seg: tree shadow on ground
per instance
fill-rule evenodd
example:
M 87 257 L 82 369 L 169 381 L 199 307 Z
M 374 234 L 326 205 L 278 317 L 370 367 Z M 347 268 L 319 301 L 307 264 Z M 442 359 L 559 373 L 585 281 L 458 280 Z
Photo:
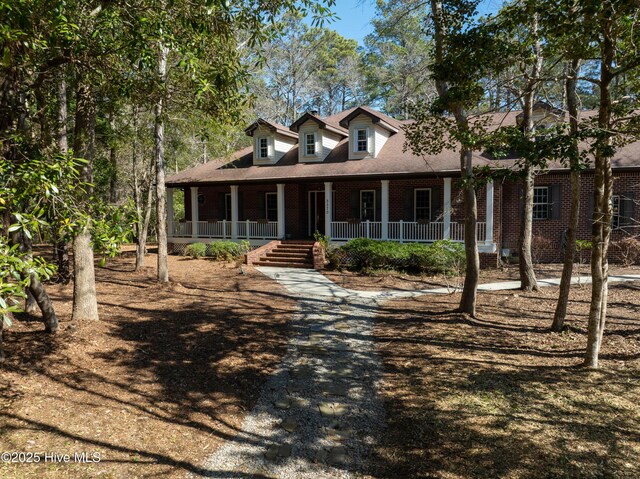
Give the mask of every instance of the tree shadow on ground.
M 210 475 L 202 466 L 203 458 L 225 441 L 233 440 L 243 417 L 256 401 L 261 388 L 285 352 L 287 341 L 286 324 L 296 305 L 272 282 L 260 279 L 210 278 L 205 271 L 195 272 L 192 279 L 206 285 L 202 290 L 184 288 L 178 282 L 167 286 L 158 285 L 150 272 L 133 273 L 118 263 L 111 269 L 97 269 L 101 320 L 94 324 L 73 325 L 66 317 L 60 335 L 51 337 L 36 331 L 11 331 L 7 343 L 8 362 L 2 367 L 11 377 L 24 382 L 20 395 L 11 399 L 15 406 L 0 408 L 4 424 L 0 436 L 5 445 L 20 446 L 22 438 L 37 439 L 38 444 L 67 449 L 70 442 L 76 450 L 101 450 L 103 455 L 102 467 L 116 467 L 116 475 L 173 475 L 187 472 L 198 475 Z M 227 471 L 217 477 L 256 477 L 239 472 Z M 0 399 L 7 399 L 10 388 L 0 383 Z M 238 281 L 245 283 L 242 293 L 235 291 Z M 227 284 L 218 288 L 210 288 L 215 281 Z M 264 437 L 254 437 L 255 442 L 264 443 Z
M 640 476 L 640 422 L 636 411 L 640 396 L 639 340 L 633 321 L 610 324 L 602 356 L 604 369 L 596 372 L 579 368 L 586 341 L 584 333 L 548 334 L 548 316 L 543 315 L 534 297 L 509 305 L 499 305 L 508 294 L 481 295 L 481 320 L 470 322 L 456 314 L 442 315 L 441 310 L 457 299 L 397 301 L 384 305 L 378 320 L 376 332 L 385 367 L 382 392 L 389 416 L 387 431 L 378 450 L 379 454 L 371 473 L 376 477 L 572 478 L 593 477 L 631 478 Z M 623 317 L 626 311 L 618 305 L 611 313 Z

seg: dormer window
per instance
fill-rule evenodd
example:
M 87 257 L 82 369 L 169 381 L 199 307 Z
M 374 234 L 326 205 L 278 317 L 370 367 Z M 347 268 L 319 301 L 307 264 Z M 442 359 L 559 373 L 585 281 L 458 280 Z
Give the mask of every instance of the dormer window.
M 305 155 L 308 156 L 315 156 L 316 154 L 316 137 L 315 133 L 309 133 L 305 134 Z
M 368 132 L 366 128 L 361 129 L 356 129 L 356 137 L 355 152 L 368 152 Z
M 259 138 L 258 141 L 258 157 L 262 159 L 264 159 L 268 158 L 268 139 L 266 138 Z

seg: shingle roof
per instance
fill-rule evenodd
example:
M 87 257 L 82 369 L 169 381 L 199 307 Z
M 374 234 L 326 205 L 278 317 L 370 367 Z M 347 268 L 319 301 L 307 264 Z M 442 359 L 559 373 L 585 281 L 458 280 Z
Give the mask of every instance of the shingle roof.
M 298 163 L 298 146 L 294 147 L 273 165 L 257 166 L 253 165 L 253 148 L 249 147 L 234 153 L 230 159 L 212 161 L 180 172 L 167 178 L 166 182 L 170 187 L 197 183 L 206 184 L 219 183 L 292 181 L 311 180 L 326 181 L 330 179 L 346 179 L 356 177 L 384 177 L 438 174 L 456 175 L 459 171 L 460 165 L 459 151 L 445 150 L 438 154 L 422 157 L 414 154 L 410 151 L 404 151 L 405 135 L 402 126 L 409 122 L 399 121 L 376 112 L 384 121 L 397 128 L 398 134 L 391 135 L 376 158 L 355 159 L 349 160 L 348 138 L 343 138 L 322 163 Z M 640 142 L 635 142 L 618 150 L 613 160 L 613 167 L 618 168 L 640 168 Z M 501 125 L 515 125 L 518 112 L 491 114 L 491 128 L 496 128 Z M 480 152 L 473 152 L 473 161 L 475 165 L 510 166 L 515 160 L 498 160 L 492 159 Z M 321 119 L 326 123 L 335 125 L 357 110 L 351 109 L 336 115 Z M 550 166 L 551 169 L 563 169 L 562 165 L 556 163 Z

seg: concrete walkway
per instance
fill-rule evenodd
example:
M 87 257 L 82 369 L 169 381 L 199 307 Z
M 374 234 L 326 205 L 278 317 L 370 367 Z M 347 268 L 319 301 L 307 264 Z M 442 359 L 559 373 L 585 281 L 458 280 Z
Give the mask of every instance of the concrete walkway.
M 445 294 L 453 292 L 456 288 L 438 288 L 416 291 L 359 291 L 342 288 L 315 270 L 288 268 L 258 267 L 259 271 L 282 284 L 298 304 L 298 312 L 289 325 L 290 337 L 287 352 L 280 366 L 267 382 L 255 407 L 245 418 L 237 435 L 206 459 L 205 466 L 209 477 L 224 478 L 277 478 L 282 479 L 357 478 L 367 474 L 372 452 L 385 424 L 383 404 L 378 395 L 381 372 L 381 360 L 376 351 L 373 330 L 376 311 L 381 301 L 399 298 L 409 298 L 427 294 Z M 478 289 L 485 291 L 519 289 L 519 281 L 483 284 Z M 610 276 L 610 281 L 639 281 L 640 275 Z M 541 286 L 559 285 L 559 279 L 539 280 Z M 574 282 L 589 283 L 590 277 L 576 278 Z
M 365 291 L 346 289 L 339 286 L 317 271 L 312 269 L 258 267 L 259 271 L 282 284 L 286 289 L 295 295 L 301 297 L 312 296 L 353 299 L 357 298 L 368 299 L 383 299 L 410 298 L 430 294 L 447 294 L 461 290 L 455 287 L 436 288 L 412 291 L 397 290 L 383 291 Z M 478 290 L 483 291 L 516 290 L 520 288 L 520 281 L 506 281 L 479 285 Z M 613 275 L 609 277 L 609 282 L 617 282 L 640 281 L 640 275 Z M 560 279 L 553 279 L 539 279 L 537 284 L 541 287 L 560 285 Z M 591 276 L 572 277 L 572 284 L 591 284 Z

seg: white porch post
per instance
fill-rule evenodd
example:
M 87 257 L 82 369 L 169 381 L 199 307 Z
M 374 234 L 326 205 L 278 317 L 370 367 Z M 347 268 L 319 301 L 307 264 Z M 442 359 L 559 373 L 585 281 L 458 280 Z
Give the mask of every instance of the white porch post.
M 325 200 L 325 234 L 331 241 L 331 227 L 333 219 L 332 217 L 333 205 L 332 182 L 325 182 L 325 194 L 324 192 Z
M 381 229 L 382 227 L 381 236 L 381 240 L 388 240 L 388 234 L 389 212 L 389 180 L 381 180 Z
M 166 203 L 167 225 L 169 233 L 169 237 L 174 235 L 174 188 L 166 188 Z
M 277 184 L 277 236 L 280 240 L 285 238 L 285 184 Z
M 444 228 L 443 235 L 443 239 L 447 240 L 451 238 L 451 195 L 452 177 L 444 177 L 444 195 L 443 216 Z
M 198 236 L 198 223 L 199 219 L 198 196 L 198 187 L 190 186 L 191 200 L 191 207 L 192 229 L 192 237 L 197 238 Z
M 238 222 L 239 218 L 238 209 L 238 185 L 231 185 L 231 237 L 234 241 L 238 239 Z
M 493 236 L 494 214 L 494 187 L 493 180 L 488 180 L 486 187 L 486 235 L 485 242 L 488 244 L 493 243 Z

